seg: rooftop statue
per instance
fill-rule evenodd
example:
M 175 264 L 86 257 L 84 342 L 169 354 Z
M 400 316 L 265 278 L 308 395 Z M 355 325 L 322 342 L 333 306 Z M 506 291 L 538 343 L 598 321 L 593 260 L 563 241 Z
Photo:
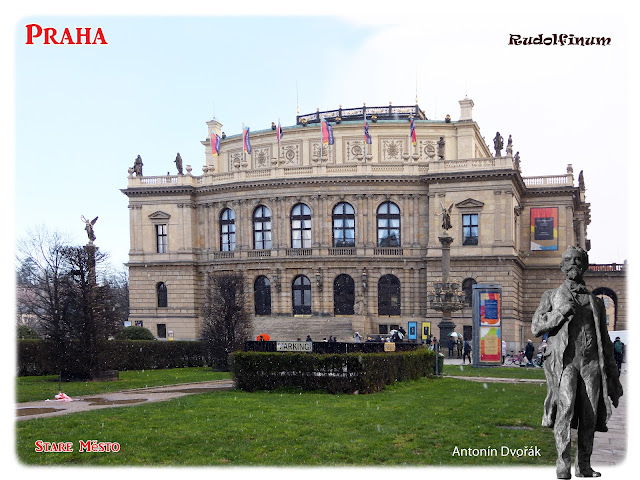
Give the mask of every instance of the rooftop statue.
M 142 167 L 143 165 L 142 160 L 140 155 L 138 155 L 134 162 L 133 169 L 136 176 L 142 176 Z
M 560 267 L 566 278 L 562 285 L 543 294 L 539 306 L 532 319 L 532 333 L 538 337 L 548 333 L 547 346 L 544 355 L 544 367 L 547 380 L 547 395 L 545 399 L 542 426 L 553 427 L 557 452 L 556 472 L 559 479 L 571 479 L 571 428 L 577 428 L 577 448 L 575 464 L 576 477 L 599 477 L 600 473 L 593 470 L 590 464 L 595 431 L 607 432 L 606 424 L 611 414 L 611 402 L 615 408 L 623 392 L 613 353 L 613 345 L 608 334 L 604 302 L 586 289 L 583 276 L 589 265 L 587 252 L 580 247 L 570 247 L 563 253 Z
M 498 131 L 495 136 L 493 141 L 494 141 L 495 154 L 496 158 L 501 156 L 501 151 L 503 147 L 503 138 Z
M 437 143 L 438 148 L 437 149 L 438 160 L 439 158 L 440 160 L 444 159 L 445 154 L 444 153 L 445 144 L 444 137 L 441 136 Z
M 179 153 L 177 153 L 177 156 L 175 160 L 174 159 L 174 163 L 176 163 L 176 167 L 178 172 L 178 174 L 182 175 L 183 173 L 183 162 L 181 157 Z

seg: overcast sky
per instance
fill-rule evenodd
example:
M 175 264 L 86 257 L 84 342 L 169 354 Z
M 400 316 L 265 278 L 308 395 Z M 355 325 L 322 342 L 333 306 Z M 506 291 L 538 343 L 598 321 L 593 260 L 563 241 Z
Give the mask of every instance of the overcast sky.
M 631 182 L 629 117 L 636 117 L 629 102 L 636 101 L 636 72 L 628 70 L 637 60 L 635 25 L 620 1 L 605 2 L 536 2 L 529 11 L 514 10 L 514 2 L 450 2 L 450 6 L 428 6 L 420 2 L 385 2 L 381 8 L 367 2 L 317 2 L 302 9 L 297 1 L 274 8 L 273 3 L 237 2 L 243 7 L 186 1 L 136 7 L 130 2 L 112 2 L 97 12 L 85 2 L 35 2 L 2 18 L 2 49 L 5 80 L 2 139 L 7 148 L 4 204 L 10 207 L 4 264 L 13 267 L 11 239 L 22 237 L 39 224 L 66 233 L 79 245 L 87 241 L 81 217 L 100 217 L 95 227 L 99 249 L 110 254 L 115 267 L 126 262 L 129 248 L 128 198 L 119 190 L 127 187 L 127 171 L 138 154 L 143 158 L 145 175 L 160 175 L 175 171 L 174 159 L 177 151 L 199 176 L 205 161 L 206 122 L 215 115 L 228 135 L 239 134 L 243 123 L 254 131 L 264 129 L 279 118 L 283 126 L 294 125 L 297 105 L 302 112 L 363 105 L 413 104 L 416 98 L 429 119 L 460 118 L 459 101 L 467 96 L 475 102 L 473 116 L 490 146 L 496 131 L 513 136 L 514 150 L 520 152 L 523 176 L 564 174 L 571 163 L 576 176 L 583 169 L 591 211 L 591 263 L 622 262 L 629 257 L 629 224 L 633 222 L 627 207 Z M 30 22 L 61 30 L 79 27 L 101 28 L 109 45 L 42 45 L 26 45 L 26 27 Z M 509 34 L 547 36 L 555 33 L 612 38 L 610 46 L 509 46 Z

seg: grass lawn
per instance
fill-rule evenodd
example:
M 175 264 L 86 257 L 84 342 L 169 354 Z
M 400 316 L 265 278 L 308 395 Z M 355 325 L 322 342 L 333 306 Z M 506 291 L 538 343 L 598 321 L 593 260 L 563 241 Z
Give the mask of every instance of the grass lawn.
M 535 464 L 553 465 L 556 459 L 552 430 L 540 427 L 545 390 L 545 384 L 514 384 L 470 382 L 453 378 L 426 379 L 397 383 L 376 394 L 366 395 L 333 395 L 317 392 L 280 391 L 248 393 L 240 391 L 222 391 L 188 396 L 166 402 L 98 410 L 62 416 L 16 422 L 17 454 L 20 461 L 27 464 L 272 466 L 401 465 L 510 465 Z M 78 453 L 79 440 L 94 440 L 101 442 L 119 442 L 119 453 Z M 75 452 L 70 453 L 34 453 L 34 444 L 38 439 L 49 442 L 73 442 Z M 459 449 L 495 447 L 498 456 L 453 456 L 455 446 Z M 501 456 L 503 446 L 509 448 L 538 447 L 542 456 Z
M 448 365 L 444 364 L 443 375 L 459 376 L 480 377 L 509 378 L 536 379 L 546 379 L 543 368 L 527 367 L 473 367 L 470 365 Z
M 159 370 L 125 371 L 119 372 L 119 380 L 106 382 L 62 382 L 61 387 L 62 391 L 71 397 L 139 388 L 194 382 L 217 380 L 230 378 L 230 374 L 223 372 L 213 372 L 209 367 L 191 367 L 189 368 L 182 368 Z M 36 376 L 18 377 L 16 384 L 16 399 L 18 403 L 22 402 L 52 399 L 58 392 L 58 376 L 53 375 L 49 376 Z

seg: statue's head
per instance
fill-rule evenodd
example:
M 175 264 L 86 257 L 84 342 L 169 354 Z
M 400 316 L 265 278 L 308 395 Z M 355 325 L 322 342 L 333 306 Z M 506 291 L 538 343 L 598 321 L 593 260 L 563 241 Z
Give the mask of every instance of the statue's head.
M 562 255 L 562 260 L 560 264 L 560 268 L 568 279 L 573 280 L 581 280 L 584 273 L 589 267 L 589 261 L 587 252 L 583 249 L 579 247 L 570 246 Z

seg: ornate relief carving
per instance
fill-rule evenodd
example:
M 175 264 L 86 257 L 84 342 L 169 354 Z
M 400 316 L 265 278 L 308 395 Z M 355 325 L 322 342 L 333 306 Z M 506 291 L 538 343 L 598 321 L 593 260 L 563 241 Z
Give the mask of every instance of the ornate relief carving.
M 270 147 L 257 147 L 252 149 L 253 168 L 267 168 L 271 166 L 271 151 Z
M 419 152 L 421 160 L 431 160 L 435 159 L 437 150 L 437 141 L 434 139 L 428 139 L 424 140 L 419 140 Z
M 352 162 L 359 161 L 363 161 L 364 146 L 364 142 L 361 140 L 347 140 L 346 143 L 346 160 Z
M 237 151 L 229 152 L 228 156 L 229 164 L 228 171 L 232 171 L 240 169 L 242 163 L 243 157 L 243 153 L 241 149 Z
M 382 142 L 383 155 L 382 156 L 383 161 L 398 161 L 402 160 L 402 155 L 404 152 L 404 140 L 400 139 L 384 139 Z
M 313 142 L 311 145 L 312 157 L 312 161 L 317 162 L 321 161 L 326 162 L 332 161 L 333 155 L 333 146 L 329 145 L 325 146 L 321 145 L 321 142 Z M 322 158 L 320 156 L 322 151 Z
M 300 146 L 297 144 L 286 144 L 281 146 L 281 155 L 280 162 L 286 166 L 293 165 L 300 165 Z

